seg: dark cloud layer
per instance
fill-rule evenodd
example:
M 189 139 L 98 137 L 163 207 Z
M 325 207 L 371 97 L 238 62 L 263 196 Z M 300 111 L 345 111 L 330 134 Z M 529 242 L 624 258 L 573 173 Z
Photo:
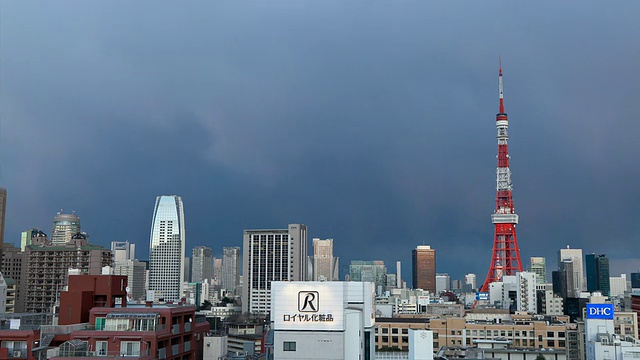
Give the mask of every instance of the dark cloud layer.
M 179 194 L 184 196 L 188 246 L 209 245 L 220 255 L 222 246 L 240 245 L 244 228 L 283 227 L 292 221 L 309 224 L 311 236 L 332 237 L 343 265 L 354 259 L 384 259 L 390 268 L 402 259 L 405 274 L 410 274 L 410 251 L 418 244 L 430 244 L 438 250 L 438 270 L 459 277 L 466 271 L 484 277 L 489 262 L 493 230 L 490 220 L 494 202 L 496 150 L 494 115 L 497 109 L 497 55 L 503 56 L 516 208 L 521 217 L 518 233 L 524 262 L 530 256 L 546 256 L 553 265 L 557 249 L 566 245 L 609 254 L 618 272 L 640 269 L 640 216 L 638 119 L 640 91 L 639 4 L 587 4 L 583 2 L 537 2 L 533 4 L 332 1 L 208 2 L 1 2 L 0 6 L 0 83 L 2 184 L 9 189 L 6 240 L 19 242 L 19 232 L 34 225 L 48 230 L 56 211 L 75 209 L 96 244 L 125 239 L 138 243 L 141 259 L 146 256 L 153 203 L 157 194 Z

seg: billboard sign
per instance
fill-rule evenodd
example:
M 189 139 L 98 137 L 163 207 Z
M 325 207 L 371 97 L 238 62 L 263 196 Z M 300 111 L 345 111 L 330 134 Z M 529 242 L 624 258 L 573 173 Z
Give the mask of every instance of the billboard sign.
M 614 308 L 613 304 L 595 304 L 587 303 L 586 306 L 586 317 L 589 319 L 614 319 Z
M 340 282 L 271 282 L 271 318 L 274 323 L 274 329 L 279 330 L 344 330 L 343 318 L 344 308 L 344 283 Z
M 476 292 L 476 300 L 479 301 L 488 301 L 489 299 L 489 293 L 485 292 Z

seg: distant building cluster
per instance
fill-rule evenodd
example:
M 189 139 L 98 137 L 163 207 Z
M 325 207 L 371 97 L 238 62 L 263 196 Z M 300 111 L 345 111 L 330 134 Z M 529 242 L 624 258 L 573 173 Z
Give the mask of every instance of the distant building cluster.
M 20 247 L 3 242 L 7 191 L 0 189 L 0 359 L 87 359 L 118 358 L 191 360 L 196 359 L 386 359 L 390 360 L 503 359 L 605 360 L 640 359 L 640 272 L 611 277 L 607 254 L 588 254 L 569 246 L 557 250 L 557 264 L 548 277 L 546 259 L 536 255 L 523 263 L 514 229 L 519 219 L 514 209 L 508 150 L 508 120 L 505 112 L 501 68 L 499 74 L 500 103 L 496 121 L 499 160 L 496 172 L 496 208 L 491 217 L 495 232 L 488 274 L 484 280 L 469 272 L 460 279 L 452 279 L 449 272 L 438 265 L 436 248 L 423 243 L 411 250 L 411 282 L 403 279 L 400 260 L 388 267 L 383 260 L 358 259 L 342 265 L 333 250 L 340 246 L 340 238 L 309 238 L 309 227 L 295 222 L 281 228 L 244 229 L 241 246 L 216 248 L 210 238 L 207 244 L 186 248 L 184 199 L 176 195 L 157 196 L 151 220 L 147 260 L 135 257 L 140 241 L 112 241 L 109 249 L 91 243 L 78 214 L 61 211 L 55 214 L 49 235 L 35 226 L 21 233 Z M 456 271 L 464 270 L 464 262 L 460 262 Z

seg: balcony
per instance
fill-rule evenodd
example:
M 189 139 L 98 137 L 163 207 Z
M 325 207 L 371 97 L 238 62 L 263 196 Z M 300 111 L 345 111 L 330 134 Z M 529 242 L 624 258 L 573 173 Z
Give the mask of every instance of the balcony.
M 179 344 L 174 344 L 176 345 L 172 345 L 171 352 L 171 356 L 175 356 L 180 353 L 179 348 Z
M 171 331 L 172 335 L 176 335 L 180 333 L 180 328 L 179 324 L 176 324 L 172 325 Z
M 161 359 L 166 359 L 166 348 L 161 348 L 163 349 L 158 349 L 158 359 L 163 360 Z

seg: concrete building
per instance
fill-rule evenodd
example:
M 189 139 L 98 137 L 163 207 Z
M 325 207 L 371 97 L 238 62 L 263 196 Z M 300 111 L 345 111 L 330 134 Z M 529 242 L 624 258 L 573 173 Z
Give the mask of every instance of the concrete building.
M 237 291 L 240 281 L 239 279 L 240 275 L 240 247 L 223 247 L 222 270 L 222 275 L 221 282 L 222 288 L 237 295 Z
M 191 267 L 192 269 L 191 282 L 201 282 L 206 279 L 213 280 L 213 253 L 211 248 L 204 246 L 197 246 L 192 249 L 192 261 Z
M 553 290 L 547 289 L 541 291 L 537 291 L 537 300 L 540 305 L 537 312 L 538 314 L 547 315 L 564 315 L 563 298 L 553 293 Z
M 386 289 L 387 281 L 387 269 L 383 261 L 378 260 L 370 261 L 352 260 L 349 269 L 349 281 L 362 282 L 371 282 L 375 284 L 376 293 L 380 295 Z
M 339 259 L 333 255 L 333 239 L 322 240 L 319 238 L 315 238 L 312 240 L 313 254 L 309 260 L 311 268 L 310 271 L 310 281 L 339 281 Z
M 180 299 L 182 281 L 185 268 L 184 258 L 185 252 L 185 230 L 183 202 L 181 196 L 171 195 L 157 196 L 154 211 L 151 229 L 149 257 L 149 290 L 153 292 L 155 300 L 176 301 Z
M 636 315 L 636 317 L 639 324 L 640 322 L 640 292 L 635 292 L 630 295 L 631 299 L 631 309 Z M 639 331 L 636 338 L 640 340 L 640 329 Z
M 244 283 L 242 289 L 242 301 L 243 313 L 247 312 L 266 316 L 271 309 L 271 281 L 305 281 L 308 277 L 307 268 L 308 253 L 307 226 L 300 224 L 289 224 L 288 229 L 262 230 L 245 230 L 243 240 L 243 269 Z
M 631 337 L 622 338 L 614 333 L 614 308 L 612 304 L 599 304 L 589 303 L 586 308 L 584 321 L 585 333 L 585 348 L 586 360 L 619 359 L 625 359 L 640 358 L 640 341 Z
M 465 274 L 465 284 L 470 285 L 472 291 L 475 291 L 477 288 L 477 279 L 476 274 L 475 274 L 469 273 L 471 274 Z
M 573 292 L 577 291 L 578 293 L 586 289 L 584 272 L 583 259 L 583 254 L 582 249 L 571 249 L 568 244 L 565 249 L 560 249 L 558 253 L 558 267 L 560 270 L 564 270 L 563 261 L 569 261 L 573 264 L 572 269 L 572 274 L 568 274 L 567 276 L 570 276 L 573 281 L 573 285 L 568 284 L 568 288 Z
M 25 293 L 27 269 L 27 261 L 25 260 L 25 253 L 20 250 L 21 249 L 10 244 L 4 244 L 4 250 L 2 254 L 2 266 L 0 270 L 6 279 L 11 278 L 15 283 L 15 304 L 14 311 L 18 313 L 25 312 L 24 306 L 25 304 Z
M 537 309 L 536 278 L 536 274 L 529 272 L 517 272 L 516 275 L 506 275 L 501 282 L 495 282 L 490 284 L 490 297 L 491 303 L 499 303 L 502 309 L 509 309 L 513 312 L 517 311 L 531 313 L 536 313 Z
M 0 313 L 5 313 L 7 308 L 7 284 L 4 278 L 0 272 Z
M 114 263 L 115 262 L 126 260 L 131 260 L 135 259 L 135 244 L 133 244 L 128 241 L 111 241 L 111 249 L 113 256 Z
M 473 346 L 477 341 L 503 339 L 510 341 L 512 348 L 525 349 L 553 348 L 564 352 L 566 348 L 568 327 L 572 325 L 568 323 L 568 316 L 541 316 L 526 314 L 495 314 L 478 312 L 476 317 L 484 320 L 479 320 L 472 317 L 447 317 L 426 319 L 422 317 L 410 318 L 376 318 L 376 349 L 393 348 L 405 351 L 409 348 L 408 337 L 409 329 L 423 329 L 433 331 L 433 348 L 437 349 L 441 347 Z
M 124 275 L 128 277 L 129 297 L 129 301 L 140 300 L 145 300 L 146 291 L 145 290 L 145 286 L 146 264 L 135 259 L 128 260 L 115 261 L 113 267 L 113 275 Z
M 412 273 L 413 289 L 423 289 L 431 292 L 432 293 L 436 293 L 436 251 L 429 246 L 423 245 L 419 245 L 412 252 Z
M 610 297 L 620 297 L 624 296 L 625 292 L 631 290 L 627 287 L 627 283 L 628 285 L 626 274 L 622 274 L 618 277 L 609 277 L 610 293 Z
M 375 359 L 375 344 L 374 329 L 375 325 L 374 304 L 375 292 L 372 284 L 368 282 L 272 282 L 272 293 L 273 353 L 275 359 Z
M 66 214 L 61 211 L 54 217 L 53 224 L 50 239 L 52 245 L 63 245 L 69 241 L 76 234 L 81 232 L 80 219 L 73 211 L 71 214 Z
M 128 301 L 137 300 L 144 300 L 146 292 L 145 284 L 146 272 L 146 264 L 135 259 L 135 245 L 127 241 L 111 241 L 111 249 L 113 256 L 113 275 L 123 275 L 127 276 L 129 289 L 128 296 Z
M 16 300 L 17 289 L 15 280 L 11 278 L 4 278 L 7 287 L 6 302 L 6 307 L 5 312 L 8 313 L 13 313 L 15 312 Z
M 213 257 L 212 261 L 213 265 L 213 278 L 211 284 L 214 285 L 222 285 L 223 271 L 223 258 L 219 258 Z M 239 274 L 239 270 L 238 268 L 238 272 Z
M 445 273 L 441 274 L 436 274 L 436 294 L 439 294 L 446 291 L 450 291 L 451 289 L 451 280 L 449 275 Z
M 23 276 L 24 281 L 20 291 L 20 296 L 24 301 L 24 311 L 33 313 L 38 312 L 50 312 L 59 295 L 67 284 L 69 269 L 74 269 L 81 274 L 100 275 L 104 266 L 112 266 L 112 252 L 100 246 L 89 244 L 87 237 L 80 233 L 76 233 L 68 242 L 61 246 L 47 243 L 42 244 L 39 242 L 47 239 L 39 239 L 33 244 L 26 247 L 24 258 L 26 265 L 26 272 Z
M 546 267 L 546 257 L 530 257 L 530 262 L 527 271 L 532 272 L 536 274 L 536 284 L 542 284 L 547 282 Z

